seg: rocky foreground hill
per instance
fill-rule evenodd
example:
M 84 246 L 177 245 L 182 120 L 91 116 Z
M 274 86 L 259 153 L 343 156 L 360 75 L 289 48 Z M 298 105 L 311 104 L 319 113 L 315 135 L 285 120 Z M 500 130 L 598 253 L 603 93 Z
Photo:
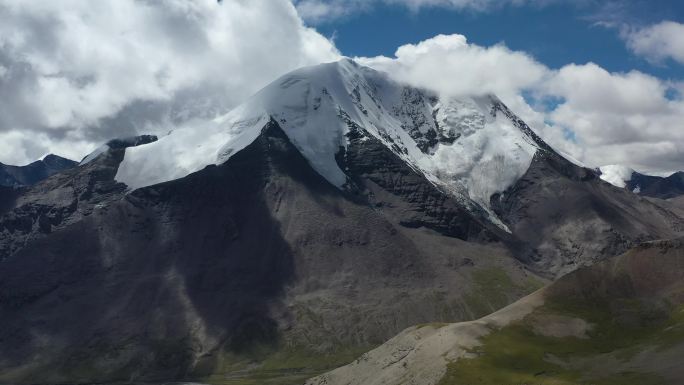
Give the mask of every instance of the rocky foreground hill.
M 451 324 L 431 323 L 415 326 L 404 331 L 378 348 L 361 356 L 351 364 L 308 381 L 307 385 L 362 384 L 433 384 L 446 385 L 469 384 L 680 384 L 684 375 L 681 358 L 684 353 L 684 240 L 647 242 L 618 257 L 576 271 L 503 309 L 476 321 Z

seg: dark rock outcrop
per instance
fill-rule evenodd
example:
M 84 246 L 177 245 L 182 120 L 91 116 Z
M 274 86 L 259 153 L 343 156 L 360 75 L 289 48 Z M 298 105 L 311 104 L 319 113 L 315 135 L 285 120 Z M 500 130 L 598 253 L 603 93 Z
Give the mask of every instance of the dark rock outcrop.
M 492 303 L 493 309 L 526 294 L 532 276 L 500 245 L 480 220 L 468 214 L 409 169 L 399 166 L 391 153 L 378 155 L 377 171 L 364 170 L 366 158 L 354 156 L 354 145 L 345 160 L 356 176 L 358 193 L 340 191 L 315 172 L 275 123 L 271 122 L 256 141 L 221 166 L 212 166 L 182 179 L 126 193 L 124 186 L 112 180 L 125 150 L 111 150 L 88 164 L 52 178 L 20 194 L 10 212 L 1 217 L 3 256 L 0 266 L 0 383 L 85 383 L 137 379 L 148 381 L 202 377 L 247 360 L 258 362 L 279 354 L 305 354 L 312 362 L 322 355 L 332 364 L 339 363 L 341 351 L 357 351 L 380 343 L 401 329 L 415 323 L 471 318 L 477 314 L 472 299 L 472 271 L 486 268 L 498 270 L 512 282 Z M 403 226 L 417 217 L 428 230 Z M 459 264 L 464 257 L 472 262 Z
M 630 181 L 626 182 L 626 188 L 640 195 L 662 199 L 670 199 L 679 196 L 684 195 L 684 172 L 678 172 L 666 177 L 651 176 L 638 173 L 634 173 Z
M 55 174 L 75 167 L 78 163 L 65 158 L 50 154 L 45 157 L 41 160 L 37 161 L 25 166 L 15 166 L 0 164 L 0 186 L 16 187 L 33 185 Z
M 528 248 L 518 251 L 524 260 L 543 274 L 561 275 L 605 258 L 621 254 L 634 245 L 644 241 L 677 237 L 684 229 L 684 220 L 674 212 L 623 189 L 617 188 L 600 180 L 599 175 L 592 170 L 579 167 L 552 152 L 538 152 L 526 174 L 504 193 L 492 196 L 492 205 L 499 216 L 510 228 L 514 236 Z

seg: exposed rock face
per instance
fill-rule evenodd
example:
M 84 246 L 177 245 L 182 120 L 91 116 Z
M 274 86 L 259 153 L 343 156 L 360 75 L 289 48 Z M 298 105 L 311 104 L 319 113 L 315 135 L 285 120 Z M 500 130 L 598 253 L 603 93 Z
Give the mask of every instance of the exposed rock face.
M 636 173 L 632 176 L 631 180 L 626 183 L 626 188 L 640 195 L 663 199 L 668 199 L 683 195 L 684 195 L 684 172 L 678 172 L 666 177 L 662 177 L 652 176 Z
M 33 185 L 57 173 L 67 170 L 76 166 L 78 163 L 55 155 L 50 154 L 41 160 L 37 161 L 25 166 L 15 166 L 0 164 L 0 186 L 16 187 Z
M 349 143 L 348 150 L 340 154 L 339 161 L 352 176 L 351 191 L 364 196 L 370 204 L 389 213 L 400 211 L 398 220 L 404 227 L 415 228 L 426 227 L 442 234 L 464 240 L 494 240 L 508 237 L 503 231 L 487 221 L 485 211 L 473 212 L 466 209 L 461 202 L 455 200 L 428 180 L 421 174 L 400 160 L 389 150 L 361 128 L 354 127 L 348 135 Z
M 115 139 L 109 141 L 105 144 L 111 149 L 122 149 L 131 147 L 135 147 L 146 144 L 152 143 L 158 140 L 158 137 L 154 135 L 141 135 L 127 138 Z
M 127 380 L 133 377 L 150 380 L 202 376 L 248 358 L 256 345 L 271 352 L 294 350 L 310 355 L 336 355 L 340 349 L 363 349 L 380 343 L 408 325 L 437 320 L 467 319 L 479 315 L 482 302 L 491 311 L 531 290 L 525 286 L 534 278 L 499 244 L 491 242 L 486 225 L 467 215 L 409 168 L 402 167 L 389 156 L 378 155 L 378 166 L 372 175 L 361 172 L 367 160 L 348 155 L 345 163 L 358 172 L 359 192 L 347 196 L 313 171 L 273 121 L 259 139 L 221 166 L 211 166 L 186 178 L 126 194 L 124 186 L 111 180 L 124 150 L 113 150 L 82 167 L 42 183 L 18 198 L 14 209 L 2 217 L 4 258 L 0 265 L 0 297 L 2 382 L 81 382 Z M 512 282 L 491 298 L 483 297 L 476 303 L 465 296 L 472 293 L 472 272 L 484 268 L 497 269 Z M 425 226 L 455 237 L 446 237 L 435 231 L 402 227 L 401 221 L 415 223 L 417 215 Z M 372 197 L 364 187 L 374 184 L 373 179 L 390 187 Z M 433 196 L 436 202 L 423 201 L 417 196 Z M 23 228 L 9 226 L 15 222 L 25 223 Z M 40 226 L 45 216 L 50 226 Z
M 86 156 L 80 163 L 80 165 L 85 165 L 93 161 L 102 155 L 111 151 L 120 150 L 127 148 L 140 146 L 146 144 L 152 143 L 157 141 L 158 137 L 154 135 L 139 135 L 130 137 L 113 139 L 104 144 Z
M 6 190 L 7 198 L 0 203 L 0 239 L 0 261 L 4 260 L 32 242 L 81 221 L 99 208 L 121 199 L 126 189 L 125 185 L 116 182 L 114 178 L 119 164 L 124 157 L 125 147 L 104 151 L 95 163 L 66 170 L 34 186 L 12 191 Z
M 535 158 L 526 175 L 504 194 L 492 197 L 492 204 L 498 214 L 508 225 L 515 236 L 529 247 L 525 262 L 538 267 L 539 271 L 556 274 L 562 274 L 573 270 L 580 266 L 590 264 L 612 255 L 618 255 L 641 241 L 676 237 L 684 228 L 684 221 L 673 211 L 623 189 L 619 189 L 600 180 L 592 170 L 577 167 L 561 157 L 548 153 L 540 153 Z
M 444 121 L 439 122 L 439 118 L 448 119 L 443 114 L 439 114 L 442 108 L 437 97 L 433 95 L 428 95 L 420 90 L 414 88 L 404 87 L 401 93 L 401 102 L 396 105 L 393 112 L 402 122 L 402 128 L 408 132 L 412 139 L 416 141 L 419 149 L 425 153 L 431 153 L 437 144 L 451 144 L 462 134 L 455 132 L 454 128 Z M 484 121 L 480 121 L 479 117 L 474 117 L 478 122 L 480 126 L 484 126 Z M 472 123 L 467 119 L 462 119 L 461 123 Z M 428 115 L 426 111 L 433 111 Z

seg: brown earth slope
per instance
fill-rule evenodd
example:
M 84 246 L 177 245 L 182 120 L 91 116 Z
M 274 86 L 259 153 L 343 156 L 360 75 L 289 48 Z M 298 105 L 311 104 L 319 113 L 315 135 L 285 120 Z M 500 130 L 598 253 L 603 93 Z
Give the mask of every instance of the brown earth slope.
M 589 384 L 684 384 L 684 367 L 680 364 L 684 349 L 684 239 L 645 243 L 616 258 L 573 272 L 547 287 L 498 312 L 477 321 L 454 324 L 428 324 L 409 328 L 382 346 L 361 356 L 354 363 L 308 381 L 309 385 L 360 384 L 418 384 L 463 385 L 547 384 L 552 385 Z

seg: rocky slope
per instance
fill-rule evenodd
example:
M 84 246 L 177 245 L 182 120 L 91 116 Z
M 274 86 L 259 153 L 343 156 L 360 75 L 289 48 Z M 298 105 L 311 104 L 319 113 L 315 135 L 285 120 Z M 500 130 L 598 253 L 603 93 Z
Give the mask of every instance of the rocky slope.
M 664 202 L 639 196 L 604 182 L 592 170 L 580 168 L 554 153 L 547 152 L 536 156 L 526 174 L 504 193 L 492 196 L 492 205 L 495 211 L 511 230 L 514 236 L 525 244 L 531 250 L 524 255 L 525 263 L 540 272 L 560 275 L 610 256 L 619 255 L 637 243 L 655 239 L 669 239 L 677 237 L 684 228 L 680 211 Z
M 349 168 L 358 170 L 357 183 L 371 185 L 382 194 L 345 193 L 329 184 L 310 167 L 274 121 L 256 141 L 222 165 L 209 168 L 179 180 L 125 194 L 125 186 L 112 180 L 124 150 L 109 151 L 71 174 L 61 174 L 29 190 L 3 218 L 2 242 L 7 242 L 0 267 L 1 383 L 103 382 L 135 378 L 149 381 L 258 371 L 256 375 L 287 376 L 294 372 L 300 378 L 343 363 L 411 324 L 428 321 L 473 318 L 495 310 L 539 286 L 542 281 L 516 261 L 503 244 L 491 241 L 499 227 L 481 222 L 378 145 L 372 174 L 363 173 L 369 158 L 348 157 Z M 497 288 L 486 288 L 491 279 L 504 280 Z
M 645 243 L 618 257 L 574 272 L 547 287 L 491 315 L 476 321 L 454 324 L 424 324 L 407 329 L 377 349 L 365 354 L 349 365 L 308 381 L 308 385 L 361 384 L 470 384 L 544 383 L 549 384 L 679 384 L 684 373 L 680 360 L 684 347 L 684 242 L 680 240 Z
M 156 142 L 130 150 L 117 173 L 116 179 L 132 188 L 173 180 L 213 164 L 221 164 L 257 138 L 265 122 L 274 119 L 291 142 L 318 174 L 343 191 L 368 190 L 368 186 L 357 186 L 344 158 L 361 148 L 360 159 L 366 156 L 364 142 L 369 140 L 435 186 L 441 195 L 448 195 L 459 207 L 460 217 L 472 217 L 500 228 L 496 238 L 514 250 L 516 257 L 541 274 L 553 277 L 607 256 L 621 254 L 637 241 L 676 237 L 684 228 L 682 220 L 667 209 L 644 199 L 617 191 L 601 181 L 596 171 L 579 167 L 559 155 L 495 96 L 444 97 L 395 82 L 388 76 L 345 59 L 339 62 L 303 68 L 278 79 L 230 113 L 201 126 L 177 130 Z M 369 170 L 376 166 L 371 159 Z
M 576 166 L 556 153 L 499 100 L 493 96 L 443 100 L 429 93 L 392 82 L 387 76 L 347 61 L 299 70 L 278 80 L 229 115 L 158 138 L 149 136 L 109 142 L 89 156 L 79 166 L 22 189 L 0 190 L 0 383 L 84 383 L 139 380 L 206 379 L 211 382 L 244 381 L 294 383 L 350 361 L 409 326 L 420 323 L 465 321 L 480 318 L 526 295 L 557 275 L 621 253 L 639 241 L 675 237 L 683 230 L 679 207 L 646 199 L 601 181 L 596 172 Z
M 665 177 L 657 177 L 642 174 L 634 175 L 628 184 L 628 188 L 631 188 L 633 192 L 636 190 L 640 195 L 653 197 L 663 199 L 669 199 L 683 195 L 684 195 L 684 172 L 677 172 Z
M 0 164 L 0 186 L 14 187 L 27 186 L 35 184 L 55 174 L 73 168 L 78 163 L 55 155 L 50 154 L 46 156 L 41 160 L 37 161 L 25 166 L 15 166 Z

